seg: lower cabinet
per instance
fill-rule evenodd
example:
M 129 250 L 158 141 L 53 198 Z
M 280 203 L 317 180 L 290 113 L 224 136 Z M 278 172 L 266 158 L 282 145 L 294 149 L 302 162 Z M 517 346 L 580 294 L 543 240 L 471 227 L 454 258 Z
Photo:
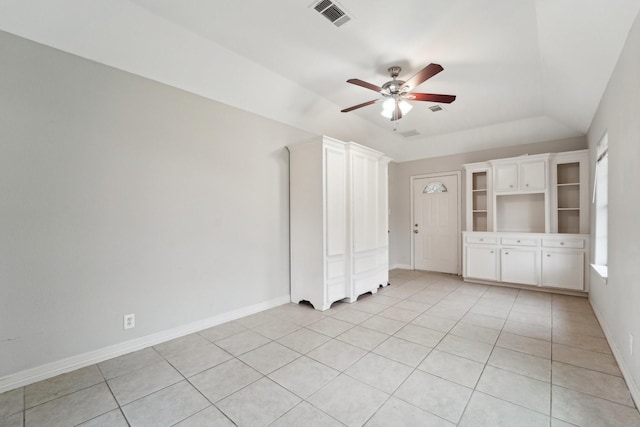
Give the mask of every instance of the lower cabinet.
M 537 250 L 533 249 L 502 248 L 500 251 L 501 269 L 501 281 L 522 284 L 533 285 L 537 285 L 537 276 L 536 272 L 537 262 Z
M 584 270 L 588 267 L 585 261 L 588 253 L 588 235 L 578 235 L 538 233 L 463 232 L 463 278 L 470 280 L 500 282 L 583 291 L 587 289 L 586 280 L 588 276 Z
M 583 290 L 584 281 L 585 255 L 583 252 L 571 251 L 549 250 L 542 250 L 542 286 L 556 287 L 570 289 Z
M 495 247 L 469 246 L 466 249 L 466 258 L 468 261 L 466 265 L 466 276 L 479 279 L 492 280 L 497 280 L 497 255 Z

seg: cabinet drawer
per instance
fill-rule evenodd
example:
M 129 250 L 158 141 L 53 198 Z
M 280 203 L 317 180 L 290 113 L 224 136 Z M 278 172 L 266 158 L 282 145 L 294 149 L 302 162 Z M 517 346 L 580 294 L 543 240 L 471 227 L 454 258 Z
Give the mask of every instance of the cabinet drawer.
M 503 237 L 501 240 L 502 245 L 517 246 L 538 246 L 538 239 L 532 238 L 525 238 L 507 237 Z
M 468 243 L 483 244 L 497 244 L 497 241 L 498 243 L 497 237 L 487 236 L 467 236 L 466 238 L 466 242 Z
M 561 248 L 571 248 L 582 249 L 585 247 L 585 243 L 584 239 L 573 239 L 570 238 L 566 239 L 542 239 L 542 247 Z

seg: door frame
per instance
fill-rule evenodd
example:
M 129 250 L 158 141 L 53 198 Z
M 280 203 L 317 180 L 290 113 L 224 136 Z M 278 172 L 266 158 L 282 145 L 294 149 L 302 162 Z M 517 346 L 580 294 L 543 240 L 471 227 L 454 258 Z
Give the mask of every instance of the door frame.
M 456 232 L 458 237 L 456 239 L 456 252 L 458 253 L 457 274 L 461 275 L 462 256 L 461 231 L 462 206 L 461 183 L 461 171 L 453 171 L 414 175 L 410 176 L 410 216 L 411 220 L 409 226 L 411 253 L 411 270 L 415 270 L 415 239 L 413 231 L 414 217 L 414 194 L 413 196 L 414 181 L 418 179 L 427 178 L 432 178 L 455 175 L 457 180 L 457 227 Z

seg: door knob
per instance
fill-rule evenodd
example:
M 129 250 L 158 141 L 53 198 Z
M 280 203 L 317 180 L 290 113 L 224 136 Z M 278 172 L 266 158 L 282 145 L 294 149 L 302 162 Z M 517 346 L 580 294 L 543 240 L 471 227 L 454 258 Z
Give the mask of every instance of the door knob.
M 417 234 L 420 232 L 416 229 L 415 228 L 413 232 L 416 234 Z

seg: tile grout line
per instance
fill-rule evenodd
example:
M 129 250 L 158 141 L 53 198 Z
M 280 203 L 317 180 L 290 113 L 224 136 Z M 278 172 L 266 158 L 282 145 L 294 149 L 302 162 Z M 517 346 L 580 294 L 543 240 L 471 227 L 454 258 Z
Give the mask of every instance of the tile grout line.
M 413 369 L 409 375 L 400 383 L 378 409 L 369 417 L 368 421 L 374 416 L 375 416 L 380 409 L 385 404 L 393 397 L 402 401 L 412 406 L 417 407 L 410 402 L 394 395 L 396 391 L 400 389 L 413 374 L 417 371 L 424 372 L 417 367 L 435 350 L 437 346 L 450 332 L 460 321 L 463 316 L 449 329 L 449 332 L 445 333 L 432 348 Z M 456 290 L 460 288 L 461 284 L 455 289 L 451 290 L 440 298 L 436 303 L 432 304 L 430 308 L 450 295 Z M 438 415 L 426 410 L 423 408 L 419 408 L 419 409 L 444 420 L 450 423 L 450 421 Z M 465 407 L 461 413 L 457 423 L 454 423 L 457 425 L 462 417 L 466 408 L 466 403 Z M 465 313 L 465 315 L 471 310 L 471 306 Z M 444 380 L 449 381 L 444 378 L 434 375 L 435 376 Z M 484 295 L 488 289 L 487 289 L 480 295 Z M 421 313 L 422 314 L 426 313 L 429 309 L 428 309 Z M 430 284 L 426 289 L 427 289 L 434 284 Z M 476 301 L 480 299 L 480 296 Z M 406 322 L 409 324 L 412 322 Z M 405 300 L 409 298 L 408 296 Z M 422 292 L 420 291 L 416 293 Z
M 396 391 L 400 389 L 413 374 L 418 370 L 418 366 L 426 359 L 447 334 L 444 334 L 440 339 L 412 370 L 402 382 L 396 387 L 392 393 L 389 393 L 387 398 L 370 416 L 365 422 L 364 424 L 370 421 L 387 402 L 393 397 L 402 401 L 410 405 L 448 422 L 450 421 L 438 415 L 419 407 L 401 398 L 394 395 Z M 444 296 L 437 301 L 440 301 L 453 292 L 453 289 Z M 424 289 L 427 289 L 434 284 L 431 284 Z M 432 304 L 430 308 L 438 302 Z M 428 309 L 423 312 L 420 315 L 425 313 Z M 401 301 L 411 298 L 408 297 Z M 411 323 L 412 322 L 408 322 L 405 326 Z
M 477 383 L 478 385 L 483 374 L 481 374 L 474 388 L 474 392 L 476 391 L 480 393 L 485 394 L 494 398 L 525 409 L 531 411 L 536 412 L 545 416 L 549 417 L 550 423 L 552 418 L 551 412 L 552 408 L 551 393 L 552 386 L 551 377 L 549 382 L 550 394 L 550 399 L 549 414 L 546 414 L 537 410 L 527 407 L 517 403 L 511 402 L 502 398 L 494 396 L 490 394 L 477 389 Z M 497 369 L 513 373 L 517 375 L 523 376 L 530 379 L 541 381 L 536 378 L 530 377 L 527 375 L 522 374 L 502 369 L 488 364 L 491 355 L 490 355 L 486 362 L 482 373 L 484 373 L 486 366 L 490 366 Z M 509 350 L 518 352 L 524 354 L 531 355 L 530 353 L 522 352 L 516 350 L 512 350 L 505 347 L 501 347 L 497 345 L 497 339 L 496 343 L 493 348 L 491 353 L 492 354 L 496 347 L 503 348 Z M 508 318 L 512 311 L 516 301 L 517 301 L 517 295 L 516 297 L 509 311 L 509 313 L 505 319 L 505 326 Z M 520 289 L 517 294 L 518 296 L 523 291 Z M 501 335 L 504 329 L 504 325 L 501 330 L 500 335 Z M 551 365 L 550 367 L 550 377 L 551 375 Z M 526 338 L 530 338 L 532 337 L 523 336 Z M 508 333 L 513 333 L 508 331 L 504 331 Z M 518 334 L 514 334 L 514 335 L 522 336 Z M 549 359 L 550 363 L 553 359 Z M 532 356 L 539 357 L 539 356 L 532 355 Z
M 474 394 L 477 391 L 482 392 L 476 389 L 488 364 L 488 362 L 495 349 L 498 340 L 503 330 L 509 315 L 511 308 L 510 310 L 502 325 L 502 326 L 490 353 L 487 359 L 484 364 L 481 372 L 476 381 L 471 394 L 467 400 L 458 420 L 457 425 L 461 422 L 464 415 Z M 512 307 L 520 292 L 518 291 L 514 299 L 514 303 L 510 306 Z M 478 300 L 485 295 L 489 288 L 488 287 Z

